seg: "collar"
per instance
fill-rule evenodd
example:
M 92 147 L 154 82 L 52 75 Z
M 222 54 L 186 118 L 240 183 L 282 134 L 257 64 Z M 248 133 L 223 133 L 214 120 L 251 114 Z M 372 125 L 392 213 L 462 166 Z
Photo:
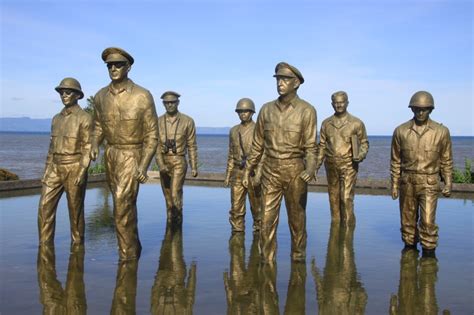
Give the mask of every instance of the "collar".
M 426 124 L 426 125 L 421 135 L 420 136 L 427 132 L 430 129 L 434 130 L 432 121 L 429 117 Z M 418 134 L 417 130 L 415 128 L 416 123 L 414 117 L 411 122 L 410 129 L 411 130 Z
M 125 91 L 128 93 L 131 93 L 134 85 L 133 81 L 131 79 L 127 79 L 127 81 L 122 88 L 118 89 L 115 89 L 113 86 L 112 82 L 110 83 L 108 87 L 108 91 L 114 95 L 120 94 L 121 93 Z
M 179 111 L 178 111 L 173 121 L 170 116 L 166 113 L 165 114 L 165 118 L 166 122 L 170 122 L 168 123 L 173 124 L 180 119 L 180 115 L 181 116 Z
M 61 114 L 64 116 L 67 116 L 75 112 L 80 109 L 80 106 L 78 104 L 68 107 L 66 107 L 61 110 Z
M 338 128 L 338 129 L 347 124 L 347 123 L 350 119 L 351 115 L 347 112 L 346 116 L 344 118 L 340 119 L 334 114 L 331 118 L 329 122 L 335 127 Z
M 295 96 L 289 101 L 288 105 L 289 105 L 294 109 L 296 107 L 297 103 L 299 100 L 299 98 L 297 94 L 295 94 Z M 275 103 L 281 111 L 282 110 L 285 108 L 285 104 L 284 106 L 280 101 L 280 98 L 278 98 L 275 102 Z

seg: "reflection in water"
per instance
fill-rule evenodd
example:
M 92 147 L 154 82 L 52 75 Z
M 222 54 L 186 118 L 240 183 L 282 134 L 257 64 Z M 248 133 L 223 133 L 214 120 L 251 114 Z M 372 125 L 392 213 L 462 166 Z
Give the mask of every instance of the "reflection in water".
M 253 237 L 247 269 L 245 265 L 245 258 L 244 233 L 237 233 L 232 235 L 229 241 L 230 265 L 230 272 L 224 272 L 224 282 L 227 300 L 227 314 L 256 314 L 260 304 L 259 300 L 258 283 L 258 266 L 260 259 L 258 248 L 258 237 Z
M 258 235 L 254 233 L 247 268 L 245 266 L 245 242 L 243 233 L 237 233 L 232 235 L 229 241 L 230 263 L 230 271 L 224 273 L 224 282 L 227 300 L 227 315 L 242 314 L 266 314 L 270 315 L 279 314 L 279 299 L 276 286 L 277 272 L 277 267 L 276 263 L 262 264 L 259 256 L 258 245 L 259 240 Z M 291 267 L 291 271 L 284 314 L 305 314 L 305 295 L 306 273 L 306 264 L 303 262 L 292 262 Z
M 92 243 L 97 242 L 101 242 L 105 240 L 113 246 L 115 247 L 116 241 L 114 227 L 113 207 L 111 205 L 111 195 L 108 187 L 103 186 L 103 187 L 98 188 L 100 192 L 98 194 L 98 202 L 99 206 L 93 210 L 90 214 L 86 215 L 86 226 L 87 230 L 86 233 L 87 241 Z
M 392 294 L 390 301 L 390 309 L 389 313 L 392 315 L 411 314 L 438 314 L 438 308 L 435 289 L 437 278 L 438 266 L 437 259 L 432 257 L 425 257 L 418 259 L 418 250 L 404 250 L 400 260 L 400 280 L 399 284 L 398 295 Z M 449 310 L 444 310 L 442 314 L 449 314 Z
M 49 245 L 43 245 L 39 247 L 38 252 L 37 264 L 38 280 L 40 292 L 40 301 L 43 306 L 43 314 L 86 314 L 87 306 L 86 302 L 84 278 L 84 245 L 75 244 L 71 246 L 66 283 L 66 286 L 64 290 L 57 278 L 56 268 L 55 251 L 54 244 Z
M 151 314 L 167 314 L 171 315 L 184 314 L 192 314 L 195 296 L 196 280 L 196 263 L 192 262 L 186 285 L 186 266 L 184 261 L 183 252 L 182 227 L 179 225 L 168 223 L 162 245 L 160 255 L 159 264 L 152 289 L 151 298 Z
M 323 277 L 316 266 L 315 260 L 312 261 L 312 270 L 316 287 L 319 314 L 364 314 L 368 298 L 366 291 L 358 278 L 355 262 L 353 243 L 354 226 L 348 226 L 344 224 L 332 223 L 331 225 L 327 251 L 326 262 Z
M 132 260 L 119 260 L 117 271 L 116 282 L 111 310 L 111 314 L 136 314 L 136 303 L 137 281 L 138 259 Z

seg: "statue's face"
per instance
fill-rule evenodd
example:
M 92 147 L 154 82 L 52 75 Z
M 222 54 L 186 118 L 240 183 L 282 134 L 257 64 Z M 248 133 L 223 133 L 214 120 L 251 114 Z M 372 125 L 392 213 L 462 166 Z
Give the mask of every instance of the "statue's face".
M 414 117 L 417 121 L 422 123 L 428 120 L 430 114 L 432 110 L 432 108 L 428 107 L 411 107 L 412 112 L 414 113 Z
M 163 104 L 165 108 L 167 113 L 171 115 L 176 114 L 178 109 L 179 101 L 177 98 L 168 99 L 166 98 L 164 99 L 163 100 Z
M 336 114 L 342 114 L 346 112 L 348 104 L 348 100 L 342 95 L 336 95 L 333 100 L 332 103 L 332 105 Z
M 277 86 L 277 90 L 280 96 L 284 96 L 290 94 L 295 91 L 298 87 L 299 86 L 299 82 L 298 78 L 294 77 L 284 76 L 277 76 L 276 78 Z
M 80 96 L 77 92 L 71 89 L 60 89 L 59 92 L 61 99 L 62 102 L 64 106 L 71 106 L 77 104 L 77 102 Z
M 130 65 L 126 62 L 111 62 L 106 64 L 109 72 L 109 75 L 112 81 L 121 81 L 127 77 L 130 70 Z
M 242 123 L 245 123 L 250 121 L 251 120 L 254 113 L 252 111 L 248 110 L 241 110 L 237 111 L 239 117 Z

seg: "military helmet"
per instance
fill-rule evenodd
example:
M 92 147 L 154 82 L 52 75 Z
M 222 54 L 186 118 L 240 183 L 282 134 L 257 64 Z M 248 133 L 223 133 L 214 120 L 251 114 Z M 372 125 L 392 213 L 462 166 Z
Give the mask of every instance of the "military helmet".
M 409 107 L 417 107 L 430 108 L 434 108 L 434 101 L 433 97 L 429 92 L 423 91 L 418 91 L 412 96 L 410 100 Z
M 253 112 L 254 114 L 255 112 L 255 107 L 254 103 L 251 99 L 247 98 L 243 98 L 238 101 L 235 111 L 237 112 L 240 111 L 248 110 Z
M 79 99 L 81 99 L 84 97 L 84 93 L 82 91 L 79 81 L 74 78 L 68 77 L 69 78 L 64 78 L 60 83 L 55 89 L 59 94 L 61 89 L 68 89 L 73 90 L 79 93 L 80 95 Z

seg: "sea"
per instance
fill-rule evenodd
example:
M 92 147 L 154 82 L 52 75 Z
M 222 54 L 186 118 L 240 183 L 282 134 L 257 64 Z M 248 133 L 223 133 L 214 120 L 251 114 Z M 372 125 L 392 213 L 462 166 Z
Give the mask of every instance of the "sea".
M 22 179 L 36 179 L 41 177 L 43 172 L 50 139 L 49 133 L 11 132 L 0 132 L 0 168 L 6 169 L 16 174 Z M 199 171 L 209 173 L 225 173 L 228 149 L 228 135 L 220 135 L 198 134 L 197 139 L 199 162 Z M 391 136 L 369 136 L 369 142 L 370 146 L 367 158 L 359 165 L 359 178 L 382 179 L 389 179 Z M 466 137 L 452 136 L 454 165 L 457 169 L 464 169 L 466 159 L 474 161 L 474 137 Z M 322 167 L 318 175 L 325 176 L 324 166 Z

